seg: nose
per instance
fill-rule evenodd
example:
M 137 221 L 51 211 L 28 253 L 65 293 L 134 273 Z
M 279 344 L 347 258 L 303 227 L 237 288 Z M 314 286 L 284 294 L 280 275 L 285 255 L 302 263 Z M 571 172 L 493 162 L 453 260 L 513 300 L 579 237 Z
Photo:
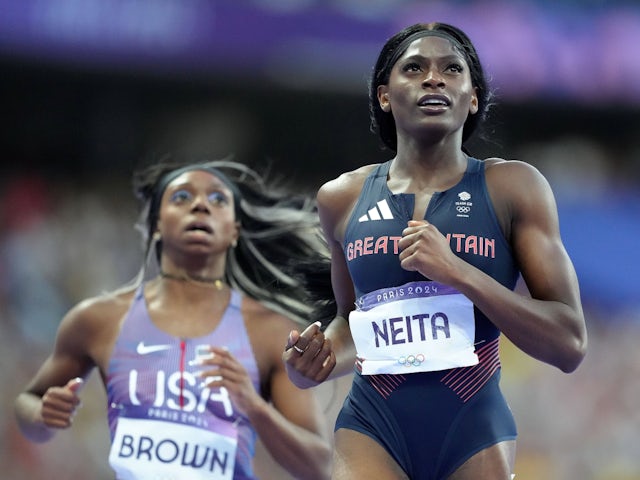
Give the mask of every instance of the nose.
M 426 74 L 422 82 L 422 86 L 426 88 L 427 86 L 432 88 L 437 87 L 441 88 L 445 86 L 444 77 L 437 70 L 433 68 L 429 68 L 426 72 Z
M 206 194 L 196 195 L 193 199 L 192 205 L 191 207 L 192 211 L 197 212 L 197 211 L 204 212 L 209 212 L 210 210 L 209 204 L 209 200 Z

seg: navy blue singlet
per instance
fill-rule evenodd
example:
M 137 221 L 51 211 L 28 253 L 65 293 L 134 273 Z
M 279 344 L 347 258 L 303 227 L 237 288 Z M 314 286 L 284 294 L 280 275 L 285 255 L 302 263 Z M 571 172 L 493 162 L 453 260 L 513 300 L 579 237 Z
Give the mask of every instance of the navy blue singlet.
M 474 454 L 498 442 L 517 438 L 513 416 L 500 390 L 499 330 L 475 307 L 475 350 L 480 362 L 474 366 L 434 372 L 403 374 L 361 375 L 357 370 L 351 388 L 336 422 L 336 429 L 347 428 L 366 434 L 380 443 L 413 480 L 434 480 L 445 479 Z M 405 271 L 400 266 L 397 244 L 407 223 L 414 216 L 414 194 L 394 194 L 388 189 L 387 178 L 391 160 L 377 166 L 365 180 L 360 196 L 345 231 L 344 253 L 355 288 L 357 297 L 380 288 L 387 288 L 425 279 L 420 273 Z M 486 188 L 484 162 L 469 157 L 466 173 L 458 184 L 446 191 L 434 193 L 423 218 L 437 227 L 448 239 L 455 254 L 486 273 L 508 288 L 514 289 L 518 276 L 518 270 L 509 245 L 503 235 Z

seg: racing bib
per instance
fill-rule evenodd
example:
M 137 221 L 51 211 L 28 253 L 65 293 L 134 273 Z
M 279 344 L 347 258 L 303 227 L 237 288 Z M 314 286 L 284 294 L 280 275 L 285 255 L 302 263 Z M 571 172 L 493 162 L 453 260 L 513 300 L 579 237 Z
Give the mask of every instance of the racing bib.
M 234 471 L 237 445 L 237 430 L 231 423 L 212 416 L 206 418 L 206 427 L 193 425 L 192 414 L 177 412 L 172 420 L 149 418 L 145 408 L 135 407 L 128 407 L 126 413 L 118 418 L 116 431 L 111 446 L 109 461 L 119 480 L 205 480 L 232 480 Z
M 398 374 L 433 371 L 476 365 L 478 361 L 474 346 L 475 330 L 474 308 L 472 302 L 454 288 L 435 282 L 426 281 L 408 283 L 399 287 L 376 290 L 360 297 L 356 303 L 356 309 L 349 314 L 349 325 L 364 375 L 381 374 Z

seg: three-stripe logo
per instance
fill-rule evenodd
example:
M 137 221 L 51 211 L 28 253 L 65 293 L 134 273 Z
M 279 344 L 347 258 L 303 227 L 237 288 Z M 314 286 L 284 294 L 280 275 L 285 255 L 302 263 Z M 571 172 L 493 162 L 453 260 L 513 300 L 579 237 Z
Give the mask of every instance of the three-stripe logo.
M 362 216 L 357 220 L 360 222 L 372 221 L 385 220 L 389 220 L 394 218 L 390 209 L 385 199 L 377 202 L 375 206 L 368 210 L 367 214 Z

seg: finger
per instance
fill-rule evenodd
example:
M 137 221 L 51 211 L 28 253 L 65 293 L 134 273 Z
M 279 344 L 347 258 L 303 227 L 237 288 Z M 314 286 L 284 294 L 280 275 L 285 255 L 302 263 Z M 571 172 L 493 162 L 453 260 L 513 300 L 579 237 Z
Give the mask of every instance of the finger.
M 419 253 L 423 247 L 424 243 L 417 237 L 411 237 L 412 241 L 407 243 L 404 245 L 398 245 L 400 249 L 398 259 L 402 260 L 412 255 Z
M 421 239 L 421 229 L 415 229 L 407 228 L 403 230 L 402 235 L 398 243 L 398 247 L 401 252 L 413 245 Z
M 334 352 L 330 352 L 329 356 L 327 356 L 316 371 L 310 372 L 309 376 L 316 382 L 319 383 L 323 382 L 327 379 L 334 368 L 336 364 L 336 358 Z
M 429 225 L 429 223 L 425 220 L 409 220 L 408 222 L 408 226 L 411 227 L 416 227 Z
M 321 326 L 321 322 L 317 321 L 312 324 L 303 331 L 298 338 L 292 345 L 292 347 L 298 347 L 293 349 L 300 354 L 300 352 L 304 353 L 307 349 L 310 343 L 314 338 L 318 334 L 324 338 L 324 336 L 320 330 Z
M 52 387 L 46 391 L 42 398 L 43 402 L 57 407 L 70 409 L 76 406 L 80 401 L 79 397 L 65 386 L 66 387 Z
M 56 387 L 48 390 L 42 398 L 41 416 L 44 423 L 48 426 L 56 428 L 65 428 L 70 426 L 77 408 L 80 404 L 79 399 L 74 394 L 72 397 L 69 391 L 66 387 Z
M 216 388 L 221 386 L 224 379 L 221 375 L 208 375 L 207 376 L 203 376 L 199 386 L 201 388 Z
M 400 265 L 403 270 L 410 271 L 418 271 L 418 268 L 416 264 L 412 255 L 407 255 L 406 257 L 401 259 L 400 264 Z
M 410 241 L 406 241 L 403 245 L 401 241 L 398 246 L 400 250 L 398 258 L 401 262 L 412 256 L 420 252 L 420 245 L 421 243 L 418 236 L 413 236 L 409 237 L 404 237 L 410 239 Z
M 209 360 L 208 364 L 213 366 L 217 366 L 221 372 L 244 372 L 245 370 L 244 366 L 240 363 L 236 357 L 227 350 L 223 350 L 215 353 L 214 357 Z
M 218 365 L 226 358 L 234 361 L 235 359 L 226 346 L 219 347 L 206 345 L 208 346 L 201 346 L 196 349 L 196 357 L 188 362 L 188 366 L 193 366 Z
M 301 358 L 304 352 L 299 346 L 295 349 L 291 345 L 285 350 L 283 351 L 282 355 L 282 359 L 285 363 L 295 367 L 295 366 L 299 365 L 300 358 Z M 299 349 L 303 352 L 301 353 L 297 350 Z
M 201 379 L 200 388 L 218 388 L 223 386 L 235 391 L 240 387 L 251 383 L 245 370 L 223 369 L 217 370 L 202 372 L 202 375 L 198 375 Z
M 48 415 L 43 414 L 42 418 L 45 425 L 50 428 L 55 428 L 62 429 L 67 428 L 71 426 L 73 422 L 73 418 L 70 416 L 66 416 L 63 418 L 54 418 Z
M 325 344 L 329 340 L 325 338 L 324 335 L 315 335 L 311 340 L 307 346 L 305 350 L 311 358 L 316 357 L 322 350 Z
M 319 332 L 322 325 L 321 321 L 316 321 L 310 325 L 304 330 L 300 336 L 300 337 L 304 338 L 308 338 L 312 337 Z
M 195 351 L 195 359 L 189 362 L 194 365 L 198 360 L 205 360 L 211 358 L 213 354 L 212 350 L 212 346 L 205 344 L 201 344 L 196 346 Z
M 75 394 L 79 393 L 82 388 L 84 385 L 84 381 L 81 377 L 77 377 L 72 379 L 67 383 L 65 387 L 70 390 Z
M 215 355 L 216 355 L 224 357 L 233 357 L 233 356 L 228 347 L 224 346 L 211 346 L 210 351 Z
M 69 426 L 72 422 L 73 417 L 74 415 L 74 411 L 62 411 L 55 409 L 47 408 L 43 408 L 42 413 L 42 418 L 45 424 L 50 426 L 63 427 Z
M 314 355 L 311 350 L 315 347 L 309 347 L 308 352 L 305 359 L 301 360 L 307 364 L 305 368 L 307 375 L 312 378 L 316 378 L 327 366 L 328 362 L 331 362 L 332 354 L 335 359 L 335 355 L 331 346 L 331 339 L 326 339 Z
M 411 220 L 407 222 L 407 227 L 404 228 L 402 232 L 402 237 L 405 237 L 412 234 L 417 232 L 418 231 L 422 228 L 429 225 L 429 223 L 425 221 L 421 221 Z
M 300 332 L 297 330 L 291 330 L 288 336 L 287 341 L 285 347 L 285 351 L 292 349 L 293 345 L 296 343 L 300 336 Z
M 233 356 L 229 352 L 222 350 L 206 361 L 206 369 L 200 371 L 194 372 L 194 375 L 201 378 L 214 377 L 220 377 L 234 381 L 241 381 L 247 374 L 245 367 Z

